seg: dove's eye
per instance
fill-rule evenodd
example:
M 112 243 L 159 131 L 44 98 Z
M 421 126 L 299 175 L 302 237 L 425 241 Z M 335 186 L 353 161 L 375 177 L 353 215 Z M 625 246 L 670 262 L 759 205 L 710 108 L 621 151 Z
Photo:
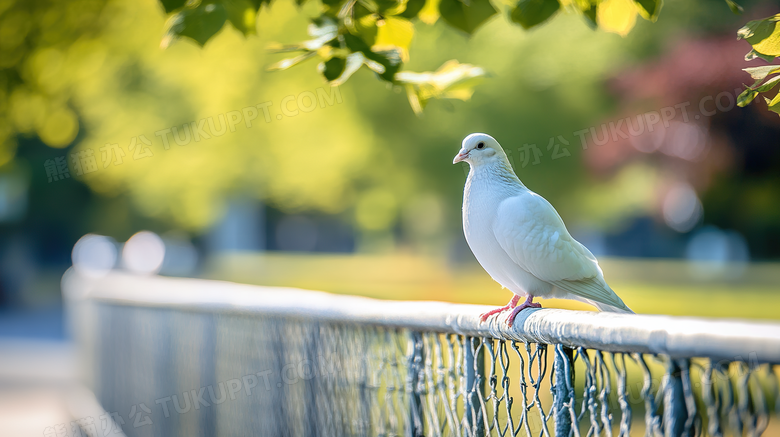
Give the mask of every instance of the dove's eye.
M 479 142 L 477 146 L 477 149 L 483 149 L 485 147 L 485 143 L 483 142 Z

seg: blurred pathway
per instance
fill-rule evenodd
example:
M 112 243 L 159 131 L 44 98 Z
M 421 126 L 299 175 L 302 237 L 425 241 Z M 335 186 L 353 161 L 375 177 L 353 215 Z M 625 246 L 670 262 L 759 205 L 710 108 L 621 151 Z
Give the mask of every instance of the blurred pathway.
M 66 404 L 66 395 L 73 389 L 75 377 L 75 362 L 73 348 L 71 344 L 61 339 L 52 339 L 57 337 L 56 332 L 52 336 L 52 330 L 42 328 L 42 332 L 18 331 L 18 320 L 15 315 L 12 319 L 4 318 L 0 321 L 1 333 L 6 335 L 0 336 L 0 436 L 9 437 L 43 436 L 45 428 L 69 423 L 71 419 Z M 30 336 L 7 336 L 10 330 L 13 334 L 31 333 Z M 33 325 L 28 318 L 23 325 Z M 49 320 L 50 325 L 58 322 Z M 68 424 L 68 436 L 70 431 Z

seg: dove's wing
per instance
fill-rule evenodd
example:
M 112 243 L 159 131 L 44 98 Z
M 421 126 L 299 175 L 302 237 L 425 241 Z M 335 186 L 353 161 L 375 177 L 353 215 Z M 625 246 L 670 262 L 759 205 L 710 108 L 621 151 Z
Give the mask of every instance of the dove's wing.
M 570 235 L 558 213 L 547 200 L 535 193 L 529 191 L 518 196 L 508 198 L 499 205 L 493 228 L 494 234 L 501 247 L 517 265 L 538 278 L 577 296 L 621 309 L 629 310 L 619 297 L 607 286 L 597 260 L 590 251 Z

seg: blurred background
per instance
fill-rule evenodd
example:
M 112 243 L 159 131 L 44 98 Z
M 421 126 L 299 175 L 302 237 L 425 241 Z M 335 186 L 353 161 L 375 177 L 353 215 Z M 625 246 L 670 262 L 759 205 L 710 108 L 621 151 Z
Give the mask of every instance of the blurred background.
M 188 40 L 160 49 L 166 15 L 157 0 L 0 2 L 0 420 L 15 436 L 59 422 L 58 390 L 69 383 L 74 365 L 63 314 L 59 280 L 72 263 L 97 275 L 115 267 L 138 273 L 196 277 L 306 288 L 392 299 L 427 299 L 503 305 L 510 296 L 477 265 L 462 236 L 460 209 L 467 164 L 450 164 L 465 134 L 488 132 L 504 145 L 520 179 L 556 206 L 572 233 L 598 257 L 613 288 L 638 313 L 780 319 L 780 118 L 759 102 L 742 109 L 734 105 L 736 96 L 751 79 L 740 69 L 760 64 L 743 61 L 749 45 L 734 34 L 746 21 L 777 13 L 777 2 L 744 1 L 745 14 L 734 16 L 724 4 L 703 0 L 669 0 L 656 23 L 641 21 L 627 37 L 589 29 L 579 17 L 562 15 L 534 32 L 524 31 L 499 14 L 470 38 L 441 23 L 418 25 L 407 69 L 429 71 L 451 59 L 480 66 L 490 73 L 468 101 L 434 101 L 417 117 L 402 90 L 389 89 L 364 68 L 338 89 L 328 87 L 311 63 L 278 73 L 265 68 L 280 58 L 265 51 L 269 43 L 305 40 L 308 4 L 301 13 L 291 1 L 277 0 L 257 18 L 258 35 L 246 38 L 228 25 L 202 49 Z M 590 309 L 571 302 L 547 302 L 547 306 Z M 31 412 L 27 404 L 49 405 Z

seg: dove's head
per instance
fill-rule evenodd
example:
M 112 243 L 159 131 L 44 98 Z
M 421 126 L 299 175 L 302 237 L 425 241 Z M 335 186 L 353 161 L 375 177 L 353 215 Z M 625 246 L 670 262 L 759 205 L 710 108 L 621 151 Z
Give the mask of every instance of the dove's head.
M 505 153 L 499 143 L 492 137 L 483 133 L 475 133 L 468 136 L 463 140 L 461 149 L 453 160 L 453 164 L 464 161 L 469 163 L 472 166 L 504 161 L 506 160 Z

